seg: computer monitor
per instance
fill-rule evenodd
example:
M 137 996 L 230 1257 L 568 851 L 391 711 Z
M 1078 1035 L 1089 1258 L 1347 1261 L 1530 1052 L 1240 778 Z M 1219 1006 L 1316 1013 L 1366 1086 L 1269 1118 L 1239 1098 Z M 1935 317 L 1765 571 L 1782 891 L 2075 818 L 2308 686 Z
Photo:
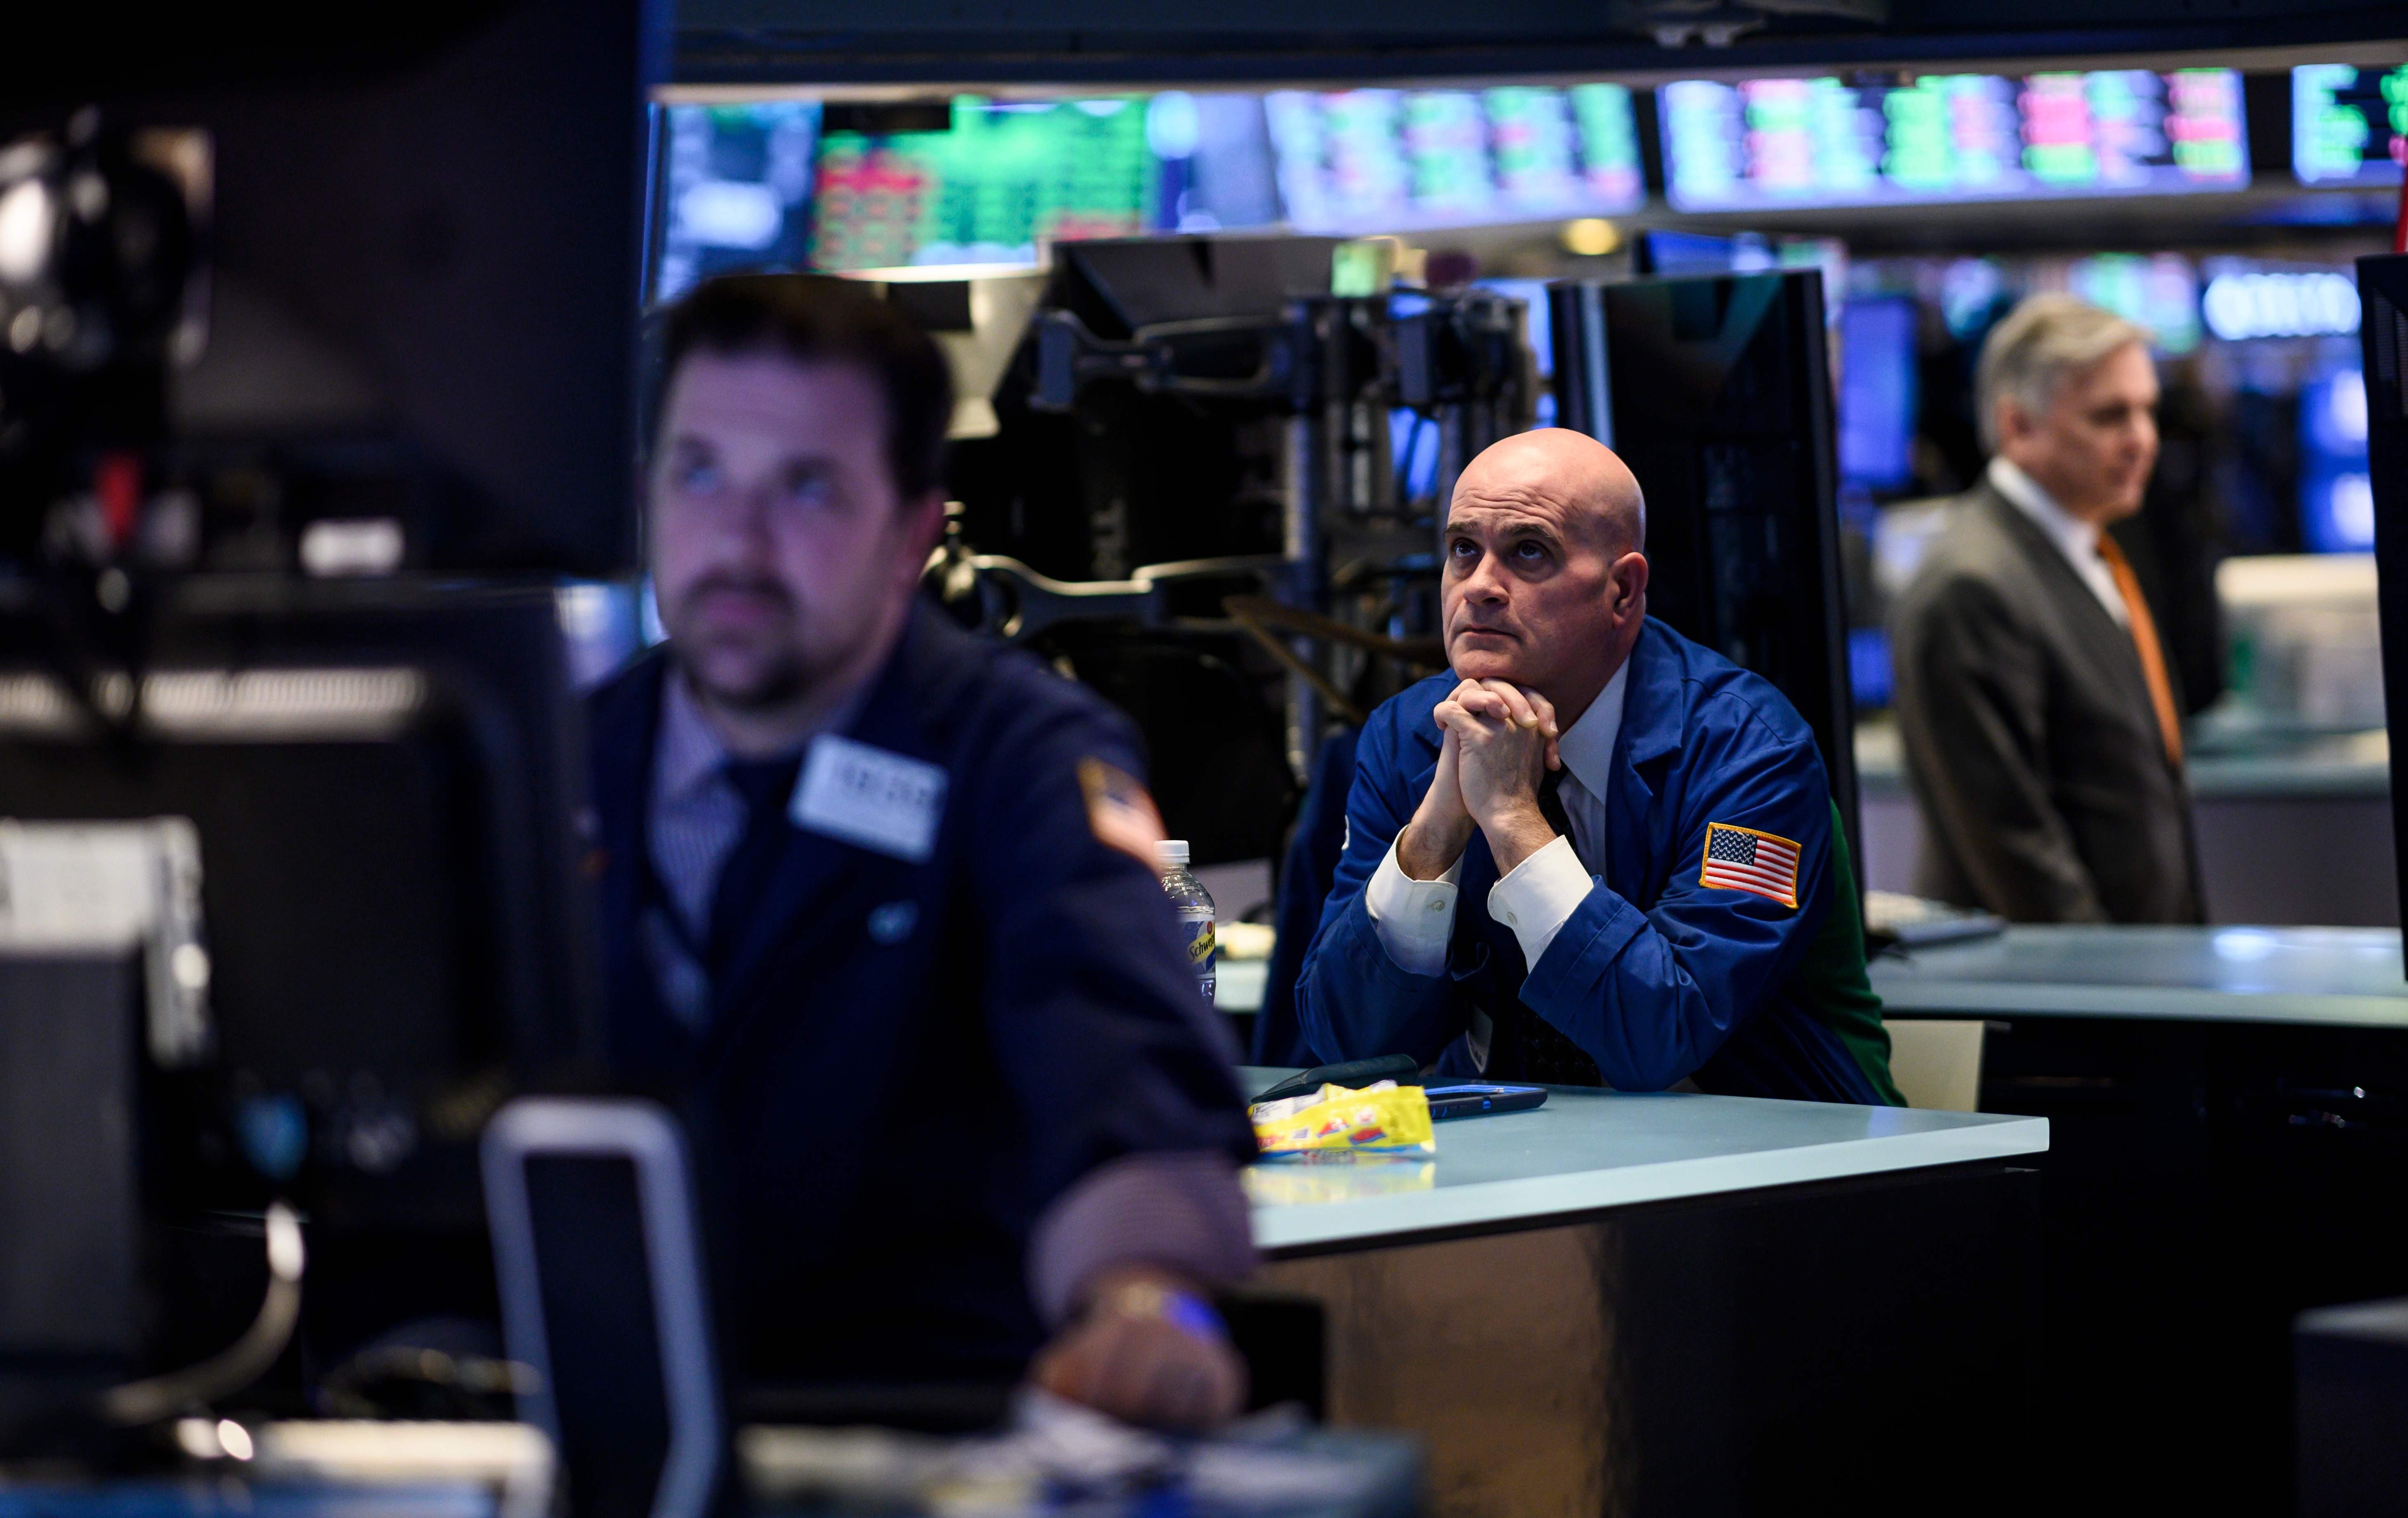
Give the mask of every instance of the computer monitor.
M 2299 182 L 2315 187 L 2382 187 L 2401 184 L 2408 154 L 2408 65 L 2387 69 L 2343 64 L 2312 64 L 2292 68 L 2292 165 Z
M 61 608 L 12 584 L 0 614 L 0 817 L 26 822 L 175 819 L 197 839 L 202 1038 L 170 1060 L 147 1053 L 118 1091 L 134 1144 L 109 1175 L 93 1164 L 91 1183 L 127 1191 L 141 1239 L 125 1320 L 143 1326 L 133 1369 L 188 1366 L 232 1343 L 258 1306 L 256 1218 L 280 1198 L 307 1217 L 310 1259 L 299 1334 L 319 1368 L 402 1322 L 492 1310 L 474 1146 L 486 1118 L 518 1091 L 590 1088 L 603 1078 L 581 812 L 584 760 L 552 591 L 202 578 L 179 585 L 150 620 L 135 677 L 85 664 L 90 647 L 61 634 Z M 43 1369 L 0 1341 L 0 1400 L 42 1401 Z M 0 1238 L 0 1264 L 39 1264 L 49 1235 Z M 55 1146 L 67 1134 L 7 1132 L 0 1142 Z M 118 1015 L 137 1025 L 147 1015 L 138 984 Z M 97 717 L 72 691 L 96 691 Z
M 2372 508 L 2386 710 L 2408 712 L 2408 253 L 2361 257 L 2356 267 L 2363 311 L 2361 336 L 2368 462 L 2368 493 Z M 2393 809 L 2395 855 L 2401 873 L 2403 899 L 2408 899 L 2408 808 Z M 2408 795 L 2408 745 L 2393 744 L 2390 751 L 2392 793 Z
M 648 304 L 673 301 L 702 279 L 723 273 L 798 269 L 807 266 L 811 201 L 822 107 L 818 101 L 781 101 L 706 106 L 681 105 L 660 108 L 655 137 L 657 198 L 652 213 L 652 237 L 646 294 Z
M 1035 264 L 1040 243 L 1083 236 L 1136 236 L 1155 227 L 1155 168 L 1146 137 L 1147 104 L 1136 95 L 1044 102 L 997 102 L 965 96 L 954 102 L 948 130 L 885 134 L 830 130 L 821 136 L 809 258 L 815 269 L 844 271 L 927 264 Z
M 1668 197 L 1676 209 L 1691 212 L 2231 191 L 2248 187 L 2249 163 L 2240 74 L 2229 69 L 2191 68 L 2164 72 L 2143 70 L 2056 71 L 2028 75 L 1928 74 L 1905 82 L 1865 82 L 1835 77 L 1674 81 L 1658 93 Z
M 209 1053 L 165 1079 L 193 1142 L 163 1145 L 167 1198 L 185 1210 L 256 1207 L 275 1194 L 305 1198 L 320 1222 L 379 1226 L 477 1223 L 474 1145 L 480 1124 L 512 1090 L 587 1080 L 598 1072 L 594 961 L 583 876 L 583 755 L 554 594 L 550 589 L 198 578 L 176 586 L 140 646 L 138 714 L 122 666 L 93 669 L 100 713 L 71 694 L 90 649 L 61 631 L 57 607 L 20 585 L 0 606 L 0 816 L 20 820 L 189 819 L 198 836 Z
M 294 27 L 265 12 L 122 15 L 103 7 L 52 7 L 12 40 L 0 142 L 60 130 L 87 104 L 118 127 L 197 130 L 205 148 L 193 179 L 206 192 L 207 343 L 198 363 L 171 376 L 169 464 L 204 510 L 205 563 L 291 566 L 308 522 L 328 517 L 397 521 L 405 569 L 611 574 L 633 564 L 637 539 L 632 503 L 635 302 L 640 275 L 646 88 L 664 50 L 666 8 L 634 0 L 506 0 L 500 4 L 412 9 L 365 50 L 350 27 Z
M 1267 226 L 1281 219 L 1261 96 L 1244 93 L 1171 92 L 1044 100 L 958 96 L 933 125 L 879 107 L 826 107 L 816 162 L 807 263 L 815 269 L 847 272 L 912 265 L 1039 264 L 1048 245 L 1166 232 L 1210 232 Z
M 1630 213 L 1646 200 L 1628 88 L 1601 82 L 1570 87 L 1504 86 L 1482 90 L 1372 88 L 1333 92 L 1275 91 L 1264 97 L 1286 222 L 1300 231 L 1351 235 L 1394 233 L 1487 222 Z
M 1771 681 L 1812 727 L 1852 845 L 1857 842 L 1858 811 L 1825 308 L 1820 271 L 1557 283 L 1551 293 L 1558 421 L 1612 445 L 1634 472 L 1646 496 L 1650 614 Z

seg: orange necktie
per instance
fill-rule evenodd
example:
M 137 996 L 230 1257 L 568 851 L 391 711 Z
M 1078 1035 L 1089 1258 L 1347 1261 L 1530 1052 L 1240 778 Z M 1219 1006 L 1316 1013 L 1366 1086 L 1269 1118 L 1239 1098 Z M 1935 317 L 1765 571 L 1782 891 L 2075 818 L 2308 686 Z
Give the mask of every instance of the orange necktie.
M 2135 644 L 2169 761 L 2179 767 L 2184 757 L 2180 724 L 2157 629 L 2128 558 L 2112 537 L 2102 532 L 2098 540 L 2098 552 L 2110 570 L 2128 611 L 2129 629 Z

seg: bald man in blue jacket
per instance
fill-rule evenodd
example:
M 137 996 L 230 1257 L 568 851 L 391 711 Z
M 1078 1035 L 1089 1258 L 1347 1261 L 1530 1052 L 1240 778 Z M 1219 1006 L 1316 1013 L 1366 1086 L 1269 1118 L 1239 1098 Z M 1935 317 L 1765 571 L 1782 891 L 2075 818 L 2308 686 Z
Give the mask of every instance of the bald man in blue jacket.
M 1441 618 L 1452 671 L 1411 687 L 1374 711 L 1358 747 L 1341 861 L 1297 986 L 1297 1012 L 1308 1041 L 1327 1061 L 1408 1052 L 1440 1073 L 1651 1092 L 1688 1082 L 1707 1092 L 1867 1104 L 1898 1104 L 1876 1001 L 1866 983 L 1860 923 L 1825 771 L 1809 727 L 1772 685 L 1649 618 L 1640 484 L 1612 451 L 1578 433 L 1550 428 L 1501 440 L 1463 473 L 1446 522 Z

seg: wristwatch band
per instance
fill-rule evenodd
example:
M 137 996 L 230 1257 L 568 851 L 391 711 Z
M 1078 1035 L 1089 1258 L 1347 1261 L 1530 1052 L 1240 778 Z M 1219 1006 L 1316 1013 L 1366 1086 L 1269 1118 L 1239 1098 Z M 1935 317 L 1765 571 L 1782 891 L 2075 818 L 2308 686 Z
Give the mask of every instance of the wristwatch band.
M 1092 1305 L 1090 1311 L 1107 1308 L 1123 1315 L 1158 1318 L 1193 1337 L 1218 1342 L 1227 1339 L 1226 1325 L 1216 1310 L 1207 1300 L 1194 1293 L 1151 1282 L 1141 1281 L 1120 1283 Z

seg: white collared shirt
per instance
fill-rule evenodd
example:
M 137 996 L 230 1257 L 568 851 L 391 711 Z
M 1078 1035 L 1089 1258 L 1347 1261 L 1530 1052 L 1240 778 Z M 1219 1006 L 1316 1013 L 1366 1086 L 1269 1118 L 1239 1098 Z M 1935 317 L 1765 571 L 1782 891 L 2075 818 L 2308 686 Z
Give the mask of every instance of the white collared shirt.
M 1593 888 L 1605 858 L 1608 785 L 1627 695 L 1627 658 L 1595 701 L 1557 741 L 1565 774 L 1557 794 L 1573 831 L 1537 851 L 1494 885 L 1487 899 L 1490 915 L 1514 931 L 1527 965 L 1535 967 L 1566 922 Z M 1434 977 L 1444 970 L 1454 925 L 1461 858 L 1435 881 L 1415 881 L 1401 871 L 1393 843 L 1366 889 L 1365 901 L 1380 941 L 1393 962 L 1410 973 Z
M 2071 517 L 2026 472 L 2003 456 L 1993 456 L 1986 470 L 1989 484 L 2043 531 L 2119 627 L 2128 625 L 2129 612 L 2114 578 L 2099 551 L 2100 527 Z

